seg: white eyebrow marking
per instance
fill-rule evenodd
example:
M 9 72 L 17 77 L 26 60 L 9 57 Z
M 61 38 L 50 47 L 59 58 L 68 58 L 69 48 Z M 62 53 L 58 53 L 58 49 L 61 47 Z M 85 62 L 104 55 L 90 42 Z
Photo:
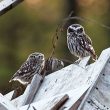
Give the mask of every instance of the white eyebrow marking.
M 72 26 L 69 26 L 71 29 L 76 30 L 76 28 Z
M 72 28 L 74 27 L 70 26 L 68 27 Z

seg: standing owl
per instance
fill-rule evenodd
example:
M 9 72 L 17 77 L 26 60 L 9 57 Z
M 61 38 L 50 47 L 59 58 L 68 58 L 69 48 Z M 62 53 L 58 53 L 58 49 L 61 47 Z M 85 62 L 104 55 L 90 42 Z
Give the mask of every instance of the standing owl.
M 73 24 L 69 26 L 67 30 L 67 43 L 69 50 L 71 53 L 72 54 L 79 58 L 79 62 L 81 59 L 81 58 L 89 56 L 91 56 L 93 60 L 96 60 L 97 59 L 97 55 L 95 53 L 94 49 L 92 45 L 92 42 L 89 36 L 85 33 L 84 29 L 81 25 L 77 24 Z
M 56 58 L 50 57 L 52 58 L 48 58 L 45 63 L 46 72 L 46 76 L 47 75 L 51 73 L 59 70 L 63 68 L 64 66 L 64 65 L 63 61 L 60 60 Z
M 35 52 L 35 53 L 30 54 L 26 61 L 23 63 L 19 69 L 13 76 L 9 82 L 18 82 L 19 84 L 18 88 L 15 90 L 20 91 L 20 90 L 23 91 L 21 89 L 26 87 L 31 81 L 34 75 L 36 74 L 40 74 L 43 70 L 45 65 L 45 61 L 44 56 L 42 53 Z M 13 99 L 16 97 L 14 96 L 12 99 Z

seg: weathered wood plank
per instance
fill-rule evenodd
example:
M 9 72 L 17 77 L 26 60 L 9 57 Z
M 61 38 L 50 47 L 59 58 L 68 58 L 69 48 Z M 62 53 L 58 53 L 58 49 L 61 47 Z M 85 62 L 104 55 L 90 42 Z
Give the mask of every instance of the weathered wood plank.
M 35 74 L 30 85 L 30 88 L 26 90 L 27 93 L 25 94 L 27 94 L 25 98 L 21 100 L 24 100 L 23 106 L 24 105 L 30 104 L 33 100 L 34 99 L 33 95 L 34 97 L 39 88 L 43 80 L 43 77 L 41 75 L 37 74 Z
M 0 3 L 0 15 L 2 15 L 7 12 L 13 8 L 21 2 L 24 0 L 2 0 Z
M 14 105 L 12 103 L 1 94 L 0 95 L 0 110 L 17 110 L 16 106 L 15 108 Z
M 106 65 L 102 67 L 105 67 L 103 68 L 100 67 L 100 64 L 95 68 L 96 72 L 98 71 L 96 70 L 101 68 L 101 71 L 100 74 L 98 74 L 95 80 L 95 82 L 94 82 L 89 90 L 86 95 L 78 109 L 79 110 L 98 110 L 96 109 L 101 110 L 110 110 L 110 48 L 105 50 L 102 53 L 102 54 L 105 58 L 104 57 L 105 61 L 104 61 L 101 57 L 99 61 L 102 62 L 104 62 L 102 63 Z
M 63 96 L 51 109 L 52 110 L 59 110 L 65 103 L 69 98 L 69 96 L 67 94 Z

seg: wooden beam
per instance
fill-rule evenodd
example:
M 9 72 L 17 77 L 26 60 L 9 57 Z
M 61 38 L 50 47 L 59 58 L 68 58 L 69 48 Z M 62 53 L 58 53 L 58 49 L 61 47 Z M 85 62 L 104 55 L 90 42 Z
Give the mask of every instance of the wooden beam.
M 0 15 L 3 15 L 4 14 L 13 8 L 21 2 L 25 0 L 2 0 L 0 3 Z
M 69 98 L 69 96 L 67 94 L 63 96 L 51 109 L 52 110 L 59 110 L 66 102 Z
M 26 98 L 25 96 L 23 105 L 31 104 L 31 103 L 33 100 L 35 96 L 35 95 L 39 89 L 40 86 L 43 80 L 43 77 L 39 74 L 35 74 L 30 85 L 29 89 L 26 90 Z

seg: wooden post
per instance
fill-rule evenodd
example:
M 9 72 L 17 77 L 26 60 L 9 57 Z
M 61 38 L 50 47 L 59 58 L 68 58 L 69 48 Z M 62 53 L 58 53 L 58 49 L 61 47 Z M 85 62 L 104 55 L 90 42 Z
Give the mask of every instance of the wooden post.
M 35 74 L 30 85 L 30 87 L 27 91 L 26 89 L 27 94 L 26 92 L 26 98 L 25 96 L 23 105 L 25 105 L 30 104 L 33 100 L 34 97 L 32 96 L 36 96 L 35 95 L 39 89 L 40 86 L 43 80 L 43 77 L 41 75 L 37 74 Z
M 2 15 L 7 12 L 13 8 L 21 2 L 25 0 L 2 0 L 0 3 L 0 15 Z

